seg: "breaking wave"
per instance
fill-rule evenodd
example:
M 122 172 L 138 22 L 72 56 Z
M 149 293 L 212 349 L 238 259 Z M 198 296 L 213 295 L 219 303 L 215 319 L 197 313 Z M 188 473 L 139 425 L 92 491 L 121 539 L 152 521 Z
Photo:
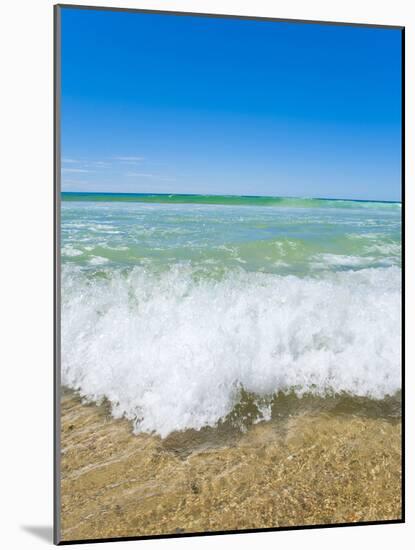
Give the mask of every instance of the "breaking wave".
M 300 396 L 306 393 L 322 396 L 343 393 L 380 399 L 400 390 L 401 286 L 401 270 L 396 266 L 329 273 L 316 277 L 255 273 L 232 269 L 218 280 L 199 276 L 189 264 L 177 264 L 167 271 L 156 273 L 144 267 L 109 269 L 104 265 L 92 274 L 74 265 L 64 265 L 62 271 L 62 384 L 80 392 L 83 397 L 96 401 L 108 399 L 115 417 L 124 416 L 133 421 L 135 431 L 154 432 L 164 437 L 174 431 L 215 425 L 232 411 L 242 389 L 261 398 L 280 392 L 293 392 Z

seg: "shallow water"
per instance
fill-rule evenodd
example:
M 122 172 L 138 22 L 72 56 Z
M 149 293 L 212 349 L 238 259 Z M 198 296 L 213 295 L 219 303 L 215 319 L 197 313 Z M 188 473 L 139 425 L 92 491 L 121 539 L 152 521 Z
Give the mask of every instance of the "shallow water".
M 68 391 L 62 396 L 61 483 L 62 536 L 66 540 L 265 528 L 401 519 L 401 428 L 399 420 L 320 412 L 289 415 L 253 425 L 243 433 L 234 431 L 221 440 L 220 429 L 207 428 L 198 432 L 189 430 L 173 433 L 163 440 L 159 436 L 144 434 L 132 435 L 130 422 L 112 419 L 106 406 L 82 405 L 80 399 Z M 218 435 L 214 445 L 206 443 L 206 430 Z

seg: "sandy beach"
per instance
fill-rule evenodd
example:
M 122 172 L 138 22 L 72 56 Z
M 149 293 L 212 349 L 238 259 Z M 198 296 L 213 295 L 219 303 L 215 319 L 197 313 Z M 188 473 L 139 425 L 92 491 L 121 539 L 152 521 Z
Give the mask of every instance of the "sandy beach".
M 211 429 L 173 434 L 166 438 L 143 434 L 133 435 L 131 423 L 124 419 L 113 420 L 106 405 L 85 404 L 71 391 L 62 394 L 61 499 L 62 540 L 70 540 L 192 532 L 261 528 L 382 520 L 395 520 L 401 518 L 401 420 L 339 414 L 313 412 L 255 424 L 243 433 L 221 434 L 220 430 Z

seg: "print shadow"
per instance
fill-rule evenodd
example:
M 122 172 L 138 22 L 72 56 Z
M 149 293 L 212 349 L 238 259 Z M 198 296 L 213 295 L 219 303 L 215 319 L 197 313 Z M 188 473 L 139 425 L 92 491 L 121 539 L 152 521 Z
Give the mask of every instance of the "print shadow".
M 29 526 L 23 525 L 25 526 L 21 526 L 21 529 L 46 542 L 51 543 L 53 542 L 53 530 L 52 526 L 40 526 L 34 525 Z

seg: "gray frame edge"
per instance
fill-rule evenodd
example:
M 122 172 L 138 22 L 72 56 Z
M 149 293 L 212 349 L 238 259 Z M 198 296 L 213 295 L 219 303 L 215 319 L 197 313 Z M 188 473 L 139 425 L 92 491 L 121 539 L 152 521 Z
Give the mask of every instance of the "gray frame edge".
M 54 70 L 53 83 L 54 92 L 53 109 L 53 175 L 54 179 L 53 196 L 54 242 L 54 335 L 53 365 L 54 371 L 53 375 L 54 395 L 53 415 L 54 429 L 54 462 L 53 521 L 53 543 L 58 545 L 61 541 L 61 470 L 60 466 L 61 432 L 60 388 L 61 382 L 61 271 L 60 244 L 60 205 L 61 183 L 61 146 L 60 123 L 61 81 L 61 7 L 56 4 L 53 8 L 53 66 Z

